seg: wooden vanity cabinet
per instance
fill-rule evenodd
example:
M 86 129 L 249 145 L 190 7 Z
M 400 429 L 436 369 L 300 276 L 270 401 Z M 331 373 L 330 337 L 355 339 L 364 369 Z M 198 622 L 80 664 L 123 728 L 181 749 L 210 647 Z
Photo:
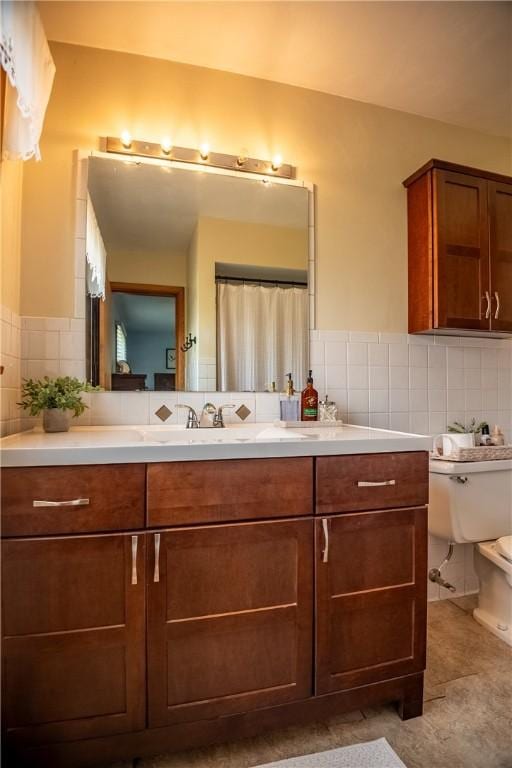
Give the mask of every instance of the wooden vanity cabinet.
M 177 529 L 149 535 L 148 562 L 148 680 L 149 726 L 156 727 L 178 722 L 190 722 L 307 698 L 312 695 L 313 591 L 313 520 L 291 520 Z
M 2 619 L 3 693 L 2 697 L 3 727 L 10 746 L 86 739 L 142 729 L 145 724 L 145 535 L 109 534 L 111 535 L 13 539 L 4 540 L 2 548 L 2 572 L 3 594 Z
M 398 703 L 403 718 L 421 715 L 426 624 L 426 510 L 428 469 L 425 452 L 353 456 L 196 462 L 113 467 L 34 468 L 4 471 L 2 517 L 9 523 L 3 533 L 3 721 L 6 766 L 80 768 L 243 737 L 390 701 Z M 79 494 L 90 500 L 89 506 L 32 507 L 32 499 L 69 502 Z M 123 531 L 123 508 L 128 522 L 138 515 L 138 527 Z M 90 534 L 93 525 L 120 529 Z M 98 477 L 111 483 L 102 496 Z M 145 490 L 146 517 L 139 515 Z
M 316 562 L 316 694 L 326 694 L 421 671 L 425 668 L 426 572 L 427 508 L 413 508 L 339 515 L 316 520 L 315 554 Z
M 409 332 L 447 333 L 456 331 L 471 335 L 512 333 L 512 178 L 432 159 L 403 183 L 407 188 L 409 275 Z

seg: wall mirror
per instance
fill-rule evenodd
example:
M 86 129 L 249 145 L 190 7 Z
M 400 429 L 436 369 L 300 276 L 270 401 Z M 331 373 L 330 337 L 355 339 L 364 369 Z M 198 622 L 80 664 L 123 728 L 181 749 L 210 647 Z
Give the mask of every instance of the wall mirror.
M 93 155 L 88 164 L 86 252 L 87 256 L 87 377 L 93 382 L 112 390 L 281 391 L 290 371 L 298 387 L 305 379 L 308 365 L 309 337 L 308 261 L 309 255 L 308 189 L 302 185 L 264 181 L 256 177 L 202 171 L 192 168 Z

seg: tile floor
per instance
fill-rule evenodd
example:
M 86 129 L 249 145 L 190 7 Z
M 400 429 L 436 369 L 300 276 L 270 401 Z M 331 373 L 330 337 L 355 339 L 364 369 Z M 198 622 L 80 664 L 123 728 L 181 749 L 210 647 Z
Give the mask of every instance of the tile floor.
M 270 732 L 260 737 L 173 755 L 163 755 L 136 761 L 137 768 L 247 768 L 297 755 L 309 754 L 361 741 L 366 741 L 384 736 L 409 768 L 512 768 L 512 650 L 477 624 L 470 614 L 477 598 L 471 596 L 429 604 L 429 652 L 423 717 L 401 722 L 392 707 L 353 712 L 310 726 Z M 131 768 L 131 764 L 122 763 L 114 768 Z M 312 756 L 311 767 L 316 766 Z

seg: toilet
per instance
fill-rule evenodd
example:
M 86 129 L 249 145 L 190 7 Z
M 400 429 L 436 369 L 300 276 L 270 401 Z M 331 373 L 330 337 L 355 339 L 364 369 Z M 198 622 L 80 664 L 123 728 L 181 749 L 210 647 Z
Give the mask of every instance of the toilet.
M 431 459 L 430 467 L 429 533 L 437 537 L 446 539 L 448 543 L 475 543 L 474 567 L 480 583 L 477 608 L 472 612 L 475 620 L 505 642 L 512 646 L 512 460 L 476 462 L 452 462 Z

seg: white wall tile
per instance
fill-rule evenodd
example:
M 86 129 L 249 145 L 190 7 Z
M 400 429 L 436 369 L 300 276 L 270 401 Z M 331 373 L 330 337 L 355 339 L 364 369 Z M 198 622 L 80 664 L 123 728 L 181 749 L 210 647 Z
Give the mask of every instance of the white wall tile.
M 389 372 L 389 384 L 390 388 L 397 389 L 409 389 L 409 368 L 404 366 L 396 366 L 394 367 L 390 367 Z
M 401 366 L 401 367 L 409 365 L 409 349 L 407 345 L 403 344 L 395 344 L 389 346 L 389 362 L 391 366 Z
M 349 331 L 349 337 L 351 342 L 379 342 L 379 336 L 378 332 L 371 332 Z
M 364 413 L 369 413 L 369 391 L 362 389 L 348 389 L 348 408 L 349 414 L 366 412 Z
M 424 346 L 415 343 L 409 345 L 409 362 L 410 366 L 415 367 L 427 367 L 428 361 L 428 348 L 425 344 Z
M 345 389 L 347 386 L 347 368 L 343 365 L 325 365 L 325 381 L 323 389 L 327 388 L 330 392 L 333 389 Z M 365 388 L 368 387 L 368 379 L 366 376 L 366 381 L 363 385 Z M 316 387 L 318 391 L 318 378 L 316 381 Z
M 369 385 L 369 375 L 367 366 L 359 365 L 348 365 L 348 389 L 368 389 Z
M 369 389 L 385 389 L 389 387 L 389 370 L 387 366 L 369 366 Z
M 405 389 L 390 389 L 389 394 L 389 408 L 391 413 L 400 412 L 409 412 L 409 390 Z
M 435 346 L 430 345 L 428 348 L 428 368 L 446 368 L 446 362 L 447 356 L 445 347 Z
M 347 360 L 347 346 L 346 342 L 334 341 L 327 341 L 325 344 L 325 363 L 330 365 L 337 364 L 346 364 Z
M 389 389 L 371 389 L 369 392 L 369 409 L 370 413 L 384 413 L 389 411 Z
M 372 366 L 387 366 L 389 359 L 389 348 L 388 344 L 382 343 L 368 343 L 368 363 Z
M 347 361 L 349 365 L 368 365 L 368 345 L 364 343 L 353 342 L 349 342 L 347 346 Z

